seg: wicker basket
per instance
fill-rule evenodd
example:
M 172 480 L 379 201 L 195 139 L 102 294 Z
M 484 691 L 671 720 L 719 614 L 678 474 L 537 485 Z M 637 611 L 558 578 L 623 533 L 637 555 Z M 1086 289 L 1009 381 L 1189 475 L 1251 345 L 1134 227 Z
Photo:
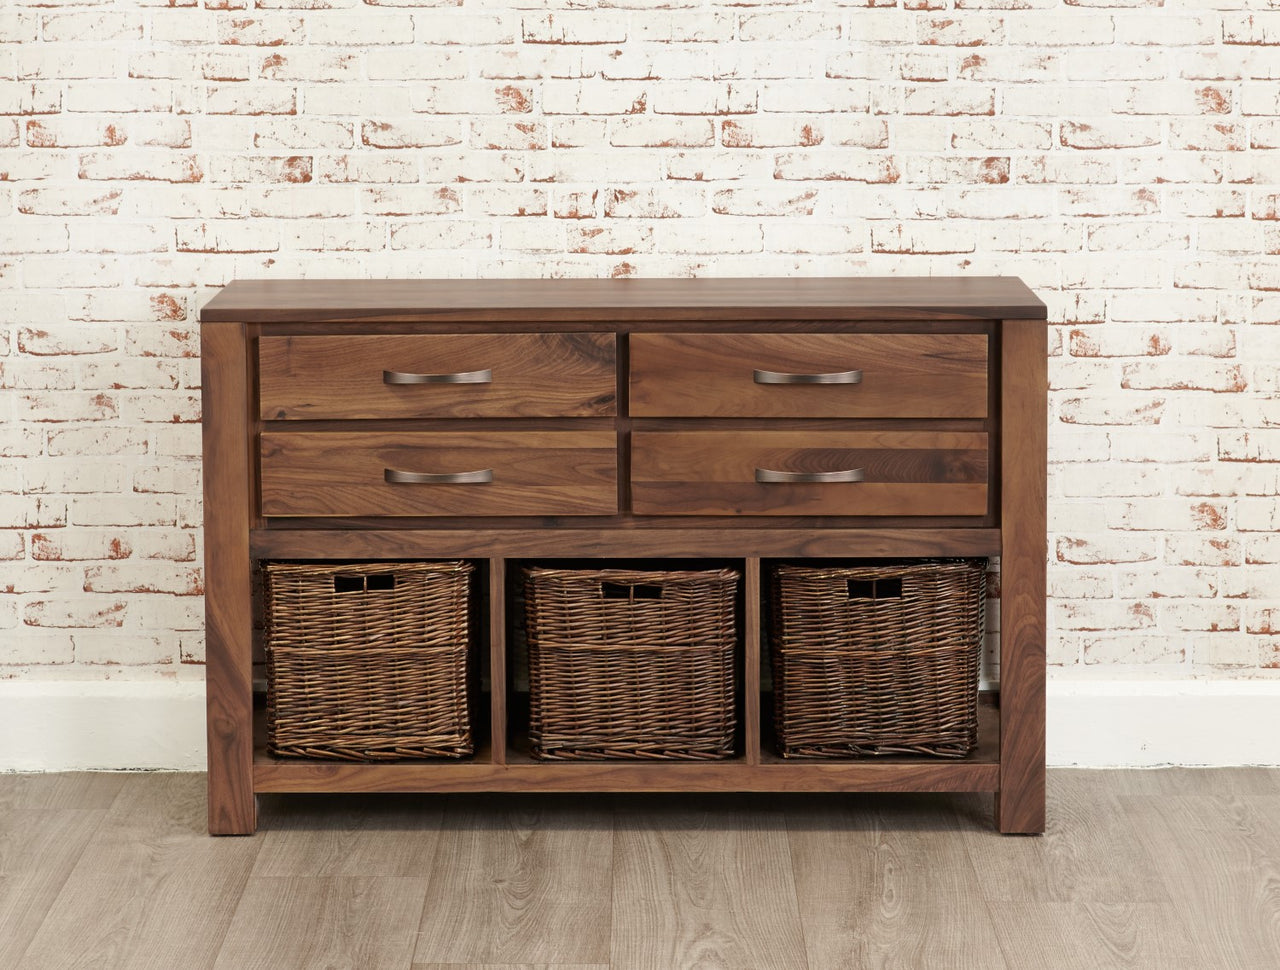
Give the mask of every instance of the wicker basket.
M 468 703 L 469 579 L 473 566 L 464 562 L 368 563 L 341 565 L 268 564 L 265 569 L 268 745 L 272 754 L 363 761 L 432 757 L 464 757 L 474 751 Z
M 956 758 L 969 754 L 977 740 L 977 680 L 983 632 L 985 560 L 962 560 L 822 568 L 783 565 L 772 570 L 770 625 L 775 724 L 779 748 L 785 757 L 833 757 L 857 755 L 923 754 Z
M 549 760 L 605 760 L 609 759 L 710 760 L 732 756 L 735 725 L 734 664 L 737 572 L 731 570 L 693 571 L 579 570 L 536 568 L 524 571 L 525 615 L 530 687 L 530 742 L 534 757 Z

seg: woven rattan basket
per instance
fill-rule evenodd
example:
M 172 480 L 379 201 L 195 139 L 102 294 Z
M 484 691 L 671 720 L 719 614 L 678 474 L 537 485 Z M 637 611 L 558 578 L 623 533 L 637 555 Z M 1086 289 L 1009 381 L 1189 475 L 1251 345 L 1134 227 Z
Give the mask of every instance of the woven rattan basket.
M 985 560 L 962 560 L 822 568 L 782 565 L 771 572 L 770 639 L 775 704 L 774 717 L 779 749 L 786 757 L 826 757 L 905 754 L 963 757 L 975 747 L 977 732 L 977 680 L 983 632 Z
M 463 757 L 474 751 L 468 703 L 469 581 L 473 566 L 464 562 L 364 563 L 347 565 L 272 563 L 265 566 L 268 749 L 275 755 L 366 761 L 429 757 Z
M 735 723 L 734 658 L 736 643 L 735 604 L 739 574 L 734 570 L 692 571 L 581 570 L 536 568 L 524 571 L 525 619 L 529 661 L 531 750 L 536 758 L 551 760 L 649 759 L 656 760 L 706 760 L 730 757 L 733 752 Z

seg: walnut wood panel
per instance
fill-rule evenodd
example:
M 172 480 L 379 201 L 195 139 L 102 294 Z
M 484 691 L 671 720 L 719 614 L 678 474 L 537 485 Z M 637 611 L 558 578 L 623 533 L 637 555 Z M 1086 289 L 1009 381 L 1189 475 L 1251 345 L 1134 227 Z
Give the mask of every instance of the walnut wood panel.
M 235 322 L 201 327 L 204 470 L 205 622 L 207 698 L 208 813 L 210 834 L 250 834 L 257 823 L 251 768 L 253 738 L 247 728 L 252 716 L 252 628 L 249 543 L 251 496 L 250 461 L 251 436 L 248 431 L 249 380 L 245 327 Z
M 690 558 L 707 557 L 861 557 L 865 558 L 999 556 L 1000 530 L 977 528 L 954 529 L 796 528 L 707 529 L 633 528 L 582 529 L 564 527 L 553 529 L 408 529 L 350 530 L 318 529 L 256 530 L 251 533 L 251 555 L 267 559 L 380 559 L 485 556 L 500 548 L 509 557 L 601 556 Z
M 789 317 L 819 319 L 1045 319 L 1046 307 L 1021 280 L 1011 277 L 865 277 L 857 278 L 802 278 L 599 280 L 331 280 L 238 280 L 226 286 L 201 312 L 201 321 L 286 322 L 381 320 L 429 321 L 442 319 L 484 322 L 520 316 L 524 320 L 642 320 L 655 318 L 753 320 Z
M 489 612 L 488 622 L 490 667 L 490 744 L 491 760 L 496 764 L 503 764 L 506 760 L 508 725 L 508 664 L 506 596 L 506 560 L 492 557 L 489 561 L 489 587 L 487 593 Z
M 997 802 L 997 822 L 1002 833 L 1042 833 L 1045 827 L 1045 708 L 1047 527 L 1046 516 L 1047 426 L 1047 332 L 1043 321 L 1018 321 L 1005 323 L 1001 374 L 1003 405 L 1000 693 L 1002 713 L 1001 736 L 1001 782 Z
M 530 791 L 557 792 L 649 792 L 992 791 L 1000 773 L 998 763 L 871 761 L 748 765 L 745 761 L 690 763 L 638 764 L 625 762 L 492 764 L 482 763 L 441 764 L 415 763 L 368 765 L 301 763 L 268 760 L 264 754 L 254 764 L 254 783 L 258 792 L 349 792 L 366 791 L 399 792 Z
M 260 411 L 263 420 L 290 419 L 538 417 L 595 417 L 616 414 L 615 336 L 611 333 L 550 333 L 366 335 L 356 336 L 265 336 L 259 341 Z M 387 384 L 383 372 L 436 376 L 491 371 L 491 379 L 483 383 L 431 383 Z
M 633 511 L 638 515 L 722 514 L 727 515 L 983 515 L 987 508 L 987 438 L 985 434 L 934 432 L 753 432 L 637 432 L 632 435 L 631 467 Z M 755 480 L 758 469 L 797 473 L 822 473 L 862 469 L 863 481 L 823 483 L 762 483 Z
M 925 417 L 980 418 L 987 414 L 987 338 L 985 334 L 703 334 L 636 334 L 630 338 L 630 411 L 636 417 L 682 416 L 699 417 Z M 858 383 L 756 383 L 756 370 L 805 375 L 861 372 Z
M 761 757 L 761 710 L 760 705 L 761 675 L 762 602 L 763 592 L 761 563 L 759 557 L 748 557 L 744 564 L 744 589 L 745 593 L 743 641 L 743 708 L 744 754 L 748 764 L 759 764 Z
M 261 435 L 261 508 L 264 516 L 445 516 L 572 515 L 607 514 L 616 511 L 616 436 L 605 431 L 525 433 L 487 431 L 475 433 L 336 433 L 268 432 Z M 385 481 L 386 470 L 420 474 L 455 474 L 491 470 L 493 481 L 461 484 L 395 484 Z

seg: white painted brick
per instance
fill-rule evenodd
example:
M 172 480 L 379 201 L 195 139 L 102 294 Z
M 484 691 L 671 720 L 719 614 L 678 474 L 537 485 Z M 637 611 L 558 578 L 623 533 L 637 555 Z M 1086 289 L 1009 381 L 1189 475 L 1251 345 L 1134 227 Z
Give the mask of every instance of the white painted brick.
M 616 115 L 644 114 L 647 108 L 649 86 L 643 83 L 598 81 L 590 82 L 565 80 L 548 82 L 542 86 L 541 108 L 546 114 L 555 115 L 571 114 Z
M 1071 81 L 1129 81 L 1133 80 L 1154 81 L 1164 80 L 1168 74 L 1167 60 L 1162 51 L 1134 45 L 1119 45 L 1103 49 L 1087 48 L 1066 49 L 1060 53 L 1062 76 Z
M 455 81 L 418 86 L 410 96 L 410 106 L 414 111 L 432 114 L 482 115 L 487 114 L 528 114 L 532 109 L 533 89 L 527 85 L 481 81 Z
M 40 22 L 38 12 L 33 10 L 9 9 L 0 12 L 0 43 L 6 44 L 28 42 L 35 42 L 38 38 Z
M 485 221 L 433 219 L 428 221 L 392 224 L 390 231 L 390 244 L 392 248 L 412 251 L 430 250 L 485 249 L 492 247 L 495 235 L 493 226 Z
M 203 222 L 183 222 L 176 225 L 176 246 L 179 251 L 207 253 L 233 253 L 263 251 L 275 251 L 279 249 L 279 229 L 265 222 L 207 221 Z
M 665 148 L 710 146 L 714 143 L 715 135 L 711 119 L 689 118 L 674 116 L 647 116 L 640 118 L 624 117 L 611 121 L 609 128 L 609 144 L 619 147 L 654 147 Z
M 521 31 L 520 17 L 512 13 L 473 13 L 469 11 L 436 11 L 429 14 L 415 15 L 416 41 L 421 44 L 432 45 L 459 45 L 510 44 L 515 42 Z
M 1280 12 L 1270 11 L 1252 11 L 1248 13 L 1227 13 L 1223 15 L 1223 39 L 1226 44 L 1261 45 L 1275 46 L 1280 44 Z
M 528 175 L 529 181 L 570 183 L 577 182 L 597 182 L 605 173 L 612 182 L 656 182 L 662 179 L 662 159 L 652 152 L 619 150 L 608 153 L 573 150 L 569 151 L 550 151 L 531 155 Z
M 252 142 L 254 148 L 262 150 L 335 148 L 346 148 L 354 145 L 356 126 L 349 122 L 310 118 L 286 119 L 281 118 L 260 126 L 254 131 Z
M 1155 609 L 1150 603 L 1142 601 L 1079 601 L 1067 600 L 1054 604 L 1051 613 L 1051 623 L 1056 629 L 1067 630 L 1092 631 L 1126 630 L 1150 628 L 1155 625 Z
M 903 92 L 903 111 L 907 114 L 931 114 L 948 116 L 993 115 L 995 110 L 995 92 L 993 88 L 982 85 L 971 85 L 958 82 L 944 85 L 908 86 Z
M 774 170 L 774 178 L 784 180 L 842 180 L 872 183 L 893 183 L 899 181 L 901 174 L 893 157 L 874 153 L 861 154 L 828 150 L 810 150 L 799 152 L 782 152 L 777 157 Z
M 794 81 L 764 83 L 760 88 L 759 103 L 760 110 L 770 112 L 841 113 L 868 112 L 871 105 L 871 89 L 868 84 L 835 80 L 801 81 Z
M 534 217 L 547 215 L 547 197 L 544 189 L 530 186 L 512 186 L 492 184 L 468 186 L 465 211 L 472 216 L 482 215 Z
M 629 39 L 632 43 L 715 42 L 726 42 L 732 39 L 735 28 L 735 16 L 727 11 L 696 11 L 674 17 L 668 10 L 632 15 Z
M 292 115 L 297 113 L 297 93 L 294 87 L 267 83 L 246 85 L 229 85 L 219 84 L 211 85 L 206 89 L 205 110 L 211 114 L 252 115 Z M 96 110 L 109 110 L 104 107 Z
M 1070 398 L 1062 401 L 1058 407 L 1059 420 L 1070 424 L 1085 425 L 1155 425 L 1160 423 L 1166 407 L 1165 398 L 1131 393 L 1117 394 L 1097 394 L 1084 398 Z
M 462 51 L 432 45 L 428 46 L 415 45 L 411 48 L 399 47 L 379 49 L 368 56 L 367 70 L 370 80 L 400 82 L 425 79 L 463 79 L 467 73 L 466 57 Z
M 377 14 L 355 13 L 330 13 L 306 19 L 307 40 L 312 44 L 348 46 L 378 46 L 402 44 L 412 44 L 415 19 L 406 13 L 390 13 L 379 10 Z
M 24 666 L 31 665 L 43 668 L 71 664 L 74 659 L 74 648 L 71 634 L 46 634 L 24 630 L 20 635 L 0 638 L 0 666 Z M 6 621 L 6 614 L 0 609 L 0 627 L 15 625 Z
M 1127 665 L 1132 664 L 1181 664 L 1186 658 L 1186 649 L 1179 641 L 1166 635 L 1112 636 L 1085 636 L 1083 643 L 1083 655 L 1085 664 Z
M 880 253 L 921 254 L 958 253 L 974 252 L 975 247 L 974 236 L 971 229 L 948 222 L 938 223 L 924 221 L 906 223 L 882 227 L 878 225 L 872 226 L 872 250 Z
M 545 121 L 530 119 L 513 119 L 484 117 L 470 120 L 468 143 L 471 147 L 492 150 L 521 150 L 534 151 L 549 147 L 550 131 Z
M 720 124 L 720 143 L 727 148 L 758 148 L 804 146 L 809 147 L 821 144 L 824 138 L 822 125 L 814 121 L 782 117 L 753 117 L 723 120 Z
M 411 118 L 392 121 L 368 121 L 361 126 L 359 138 L 362 144 L 374 148 L 420 148 L 461 145 L 464 137 L 460 123 L 452 119 L 427 119 Z
M 595 253 L 609 255 L 630 255 L 636 253 L 654 251 L 654 231 L 653 226 L 621 223 L 598 224 L 586 223 L 576 223 L 566 227 L 566 252 L 580 254 Z
M 784 41 L 790 43 L 805 41 L 836 40 L 841 36 L 842 17 L 836 13 L 804 12 L 787 10 L 745 14 L 739 18 L 738 37 L 745 41 Z
M 74 657 L 77 664 L 118 666 L 169 665 L 175 663 L 176 653 L 174 639 L 170 637 L 152 636 L 140 636 L 132 631 L 125 633 L 107 633 L 95 631 L 74 634 Z
M 714 193 L 711 200 L 711 211 L 721 215 L 744 216 L 812 216 L 817 208 L 818 190 L 801 186 L 782 186 L 778 187 L 747 187 L 722 189 Z
M 407 88 L 386 84 L 366 84 L 352 82 L 343 84 L 305 85 L 305 114 L 366 117 L 398 117 L 410 115 L 411 90 Z
M 395 154 L 380 152 L 360 152 L 334 156 L 320 156 L 316 162 L 316 177 L 322 182 L 367 184 L 393 182 L 419 182 L 420 166 L 413 153 Z
M 699 185 L 683 183 L 660 191 L 652 188 L 614 188 L 603 193 L 604 215 L 613 218 L 648 218 L 665 219 L 697 216 L 705 214 L 707 203 L 705 193 Z
M 735 82 L 686 81 L 659 83 L 650 86 L 649 110 L 657 114 L 696 115 L 718 115 L 752 113 L 757 110 L 757 91 L 755 85 Z
M 1160 30 L 1152 30 L 1151 16 L 1115 16 L 1115 40 L 1121 45 L 1155 45 L 1173 48 L 1190 45 L 1213 45 L 1218 38 L 1218 18 L 1216 14 L 1207 12 L 1186 14 L 1162 10 L 1159 16 Z
M 571 10 L 561 10 L 547 14 L 527 14 L 522 18 L 521 35 L 525 43 L 570 44 L 621 44 L 627 40 L 626 22 L 627 18 L 606 12 Z
M 352 81 L 359 78 L 362 68 L 362 56 L 356 51 L 302 50 L 268 54 L 258 62 L 257 75 L 265 80 L 325 82 Z
M 1112 496 L 1124 497 L 1135 496 L 1155 496 L 1164 493 L 1165 480 L 1159 470 L 1136 464 L 1124 465 L 1085 464 L 1078 466 L 1063 465 L 1055 474 L 1060 484 L 1061 494 L 1071 497 Z
M 950 124 L 949 147 L 962 151 L 987 150 L 1047 150 L 1052 146 L 1053 126 L 1049 122 L 1014 120 L 1003 117 L 999 120 L 966 117 L 958 118 Z

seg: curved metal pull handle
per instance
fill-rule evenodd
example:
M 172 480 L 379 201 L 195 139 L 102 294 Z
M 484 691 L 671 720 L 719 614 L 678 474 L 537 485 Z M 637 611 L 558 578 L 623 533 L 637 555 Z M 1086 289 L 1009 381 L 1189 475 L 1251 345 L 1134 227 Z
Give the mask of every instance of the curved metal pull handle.
M 754 382 L 758 384 L 843 384 L 848 385 L 862 383 L 863 373 L 860 369 L 840 372 L 818 373 L 790 373 L 756 369 L 753 373 Z
M 826 472 L 790 472 L 755 468 L 755 479 L 757 483 L 841 483 L 860 482 L 865 480 L 865 469 L 861 468 Z
M 492 369 L 484 369 L 475 371 L 439 374 L 420 374 L 383 370 L 383 384 L 392 385 L 435 384 L 484 384 L 492 382 Z
M 456 484 L 491 483 L 494 477 L 492 469 L 452 473 L 431 473 L 403 471 L 389 468 L 383 470 L 386 483 L 401 484 Z

